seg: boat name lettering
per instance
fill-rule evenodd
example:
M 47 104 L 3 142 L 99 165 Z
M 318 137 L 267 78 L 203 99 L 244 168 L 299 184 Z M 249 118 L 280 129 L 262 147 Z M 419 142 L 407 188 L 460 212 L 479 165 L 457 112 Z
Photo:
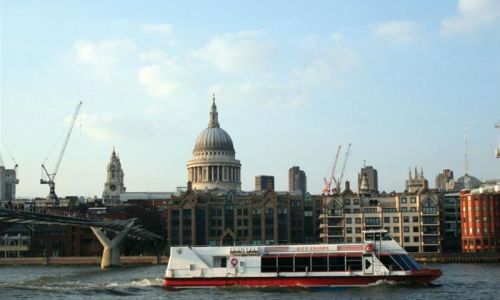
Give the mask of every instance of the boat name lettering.
M 316 251 L 325 251 L 329 250 L 329 247 L 327 246 L 300 246 L 302 247 L 297 247 L 297 251 L 304 252 L 306 252 L 311 251 L 309 252 Z

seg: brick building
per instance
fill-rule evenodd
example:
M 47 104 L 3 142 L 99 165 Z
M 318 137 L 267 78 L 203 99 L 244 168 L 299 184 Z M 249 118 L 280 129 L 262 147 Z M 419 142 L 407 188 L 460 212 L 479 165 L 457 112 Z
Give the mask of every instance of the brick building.
M 500 252 L 500 181 L 495 181 L 483 184 L 480 188 L 471 190 L 462 190 L 460 193 L 460 207 L 462 220 L 461 224 L 462 232 L 462 252 Z

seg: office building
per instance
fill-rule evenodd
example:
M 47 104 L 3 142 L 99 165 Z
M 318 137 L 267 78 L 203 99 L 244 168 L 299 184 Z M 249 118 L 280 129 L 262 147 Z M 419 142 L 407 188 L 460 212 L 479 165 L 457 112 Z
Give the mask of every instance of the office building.
M 274 190 L 274 176 L 259 175 L 261 176 L 255 176 L 255 190 L 258 191 L 263 191 L 269 189 Z
M 298 167 L 299 166 L 295 166 L 291 168 L 290 168 L 288 173 L 289 183 L 289 191 L 292 192 L 297 191 L 301 191 L 304 195 L 307 191 L 307 181 L 305 172 Z

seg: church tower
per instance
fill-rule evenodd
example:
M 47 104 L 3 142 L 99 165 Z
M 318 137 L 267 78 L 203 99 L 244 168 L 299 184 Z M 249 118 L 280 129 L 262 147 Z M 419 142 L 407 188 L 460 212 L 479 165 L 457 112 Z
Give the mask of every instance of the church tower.
M 120 200 L 120 194 L 125 192 L 126 189 L 124 185 L 124 174 L 122 169 L 120 160 L 116 153 L 114 148 L 111 156 L 110 161 L 107 167 L 107 177 L 104 188 L 103 195 L 103 203 L 107 205 L 112 204 L 119 204 Z

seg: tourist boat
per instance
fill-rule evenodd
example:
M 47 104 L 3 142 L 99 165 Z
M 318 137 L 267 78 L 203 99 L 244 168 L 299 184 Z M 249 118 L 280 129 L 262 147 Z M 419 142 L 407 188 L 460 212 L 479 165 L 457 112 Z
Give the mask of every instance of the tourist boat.
M 255 287 L 331 287 L 364 286 L 381 282 L 410 282 L 427 284 L 441 276 L 442 272 L 438 269 L 424 269 L 384 230 L 370 230 L 364 232 L 364 243 L 354 244 L 277 245 L 218 247 L 171 247 L 170 256 L 164 280 L 164 286 L 171 288 L 204 287 L 236 286 Z

